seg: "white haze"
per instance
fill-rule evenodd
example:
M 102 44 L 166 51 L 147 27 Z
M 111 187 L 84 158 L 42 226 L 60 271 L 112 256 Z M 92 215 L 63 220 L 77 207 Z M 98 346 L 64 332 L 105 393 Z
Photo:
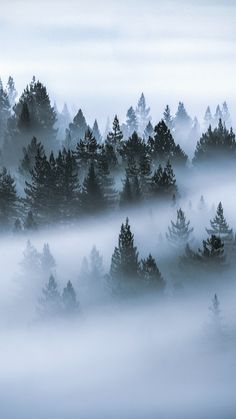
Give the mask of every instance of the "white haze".
M 155 205 L 142 208 L 86 220 L 73 227 L 59 227 L 43 230 L 28 237 L 6 236 L 0 239 L 0 264 L 1 268 L 0 323 L 1 338 L 0 349 L 0 416 L 5 419 L 68 419 L 81 418 L 96 419 L 125 418 L 200 419 L 234 419 L 236 410 L 235 393 L 236 378 L 235 351 L 236 335 L 235 300 L 236 290 L 234 272 L 230 273 L 231 281 L 226 284 L 226 278 L 201 290 L 184 288 L 178 295 L 173 290 L 173 273 L 165 264 L 170 251 L 164 240 L 165 233 L 176 210 L 169 206 Z M 61 290 L 70 278 L 78 293 L 78 277 L 83 257 L 88 255 L 93 245 L 97 246 L 104 258 L 105 272 L 109 270 L 111 255 L 117 240 L 121 223 L 127 214 L 130 218 L 131 228 L 135 235 L 135 242 L 140 252 L 140 257 L 146 257 L 151 250 L 169 284 L 165 298 L 158 300 L 148 298 L 119 302 L 105 298 L 103 304 L 93 307 L 82 305 L 82 312 L 76 320 L 54 321 L 47 323 L 38 322 L 35 303 L 31 304 L 30 298 L 20 292 L 19 265 L 28 238 L 39 251 L 47 241 L 57 262 L 56 275 Z M 218 178 L 203 171 L 200 178 L 192 173 L 191 180 L 179 173 L 177 180 L 183 197 L 180 202 L 195 230 L 196 248 L 206 236 L 205 230 L 214 211 L 212 207 L 222 200 L 228 222 L 236 228 L 236 217 L 232 200 L 235 185 L 229 181 L 230 173 L 225 169 L 225 175 L 219 174 Z M 209 308 L 215 291 L 220 298 L 222 313 L 222 329 L 220 333 L 215 333 Z M 207 209 L 203 211 L 197 210 L 201 194 L 205 197 Z M 192 211 L 189 210 L 189 199 L 192 203 Z M 198 278 L 201 283 L 206 278 Z M 210 182 L 205 186 L 207 177 Z M 164 241 L 160 241 L 160 232 Z

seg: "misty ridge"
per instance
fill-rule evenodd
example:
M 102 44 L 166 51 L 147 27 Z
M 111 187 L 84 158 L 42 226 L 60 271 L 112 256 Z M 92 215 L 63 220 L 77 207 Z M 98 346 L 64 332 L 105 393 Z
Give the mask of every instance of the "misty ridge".
M 61 112 L 52 104 L 45 86 L 34 77 L 22 94 L 18 95 L 13 78 L 9 77 L 6 88 L 0 82 L 0 254 L 1 276 L 0 315 L 1 342 L 0 347 L 0 412 L 3 419 L 118 418 L 176 419 L 181 418 L 234 419 L 236 410 L 235 395 L 235 364 L 236 318 L 235 314 L 236 220 L 235 205 L 236 141 L 227 102 L 217 106 L 213 113 L 208 106 L 202 121 L 191 117 L 181 101 L 174 115 L 168 104 L 159 119 L 153 118 L 143 93 L 135 106 L 129 107 L 125 122 L 115 115 L 102 132 L 97 121 L 89 125 L 81 109 L 72 116 L 66 104 Z

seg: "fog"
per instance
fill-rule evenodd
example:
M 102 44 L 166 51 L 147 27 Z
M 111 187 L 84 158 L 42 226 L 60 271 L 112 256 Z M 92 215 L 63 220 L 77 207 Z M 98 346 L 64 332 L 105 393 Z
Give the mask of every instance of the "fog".
M 235 396 L 236 375 L 235 364 L 236 323 L 235 318 L 235 276 L 233 266 L 217 280 L 207 283 L 207 272 L 204 278 L 199 278 L 199 284 L 189 287 L 187 281 L 179 291 L 174 289 L 175 272 L 169 268 L 173 254 L 165 238 L 168 226 L 175 215 L 177 209 L 165 204 L 150 203 L 140 207 L 83 220 L 72 226 L 57 226 L 19 236 L 1 235 L 0 247 L 1 282 L 0 313 L 1 340 L 0 349 L 0 409 L 1 417 L 14 419 L 41 418 L 148 418 L 234 418 L 236 409 Z M 146 257 L 150 251 L 155 257 L 168 285 L 164 297 L 144 296 L 114 300 L 107 290 L 102 297 L 96 300 L 96 289 L 89 289 L 90 297 L 86 299 L 79 285 L 79 276 L 83 258 L 88 256 L 94 244 L 103 256 L 104 273 L 109 271 L 112 252 L 116 244 L 120 226 L 128 215 L 140 257 Z M 26 283 L 30 284 L 36 280 L 36 275 L 22 279 L 20 263 L 28 238 L 39 252 L 46 241 L 56 261 L 55 274 L 61 290 L 70 279 L 78 294 L 80 313 L 75 318 L 41 321 L 37 311 L 37 305 L 44 279 L 26 293 Z M 234 183 L 228 180 L 233 171 L 224 169 L 218 175 L 214 172 L 211 180 L 208 169 L 195 176 L 194 172 L 188 178 L 180 171 L 177 177 L 182 196 L 179 205 L 184 209 L 194 228 L 195 242 L 193 246 L 197 247 L 206 235 L 205 228 L 214 214 L 218 202 L 222 200 L 229 225 L 235 227 L 236 219 L 232 198 Z M 216 325 L 209 309 L 215 292 L 220 300 L 221 317 L 220 325 Z M 199 210 L 200 195 L 205 197 L 206 208 Z M 94 298 L 93 305 L 89 304 L 89 298 Z M 193 204 L 190 211 L 189 200 Z

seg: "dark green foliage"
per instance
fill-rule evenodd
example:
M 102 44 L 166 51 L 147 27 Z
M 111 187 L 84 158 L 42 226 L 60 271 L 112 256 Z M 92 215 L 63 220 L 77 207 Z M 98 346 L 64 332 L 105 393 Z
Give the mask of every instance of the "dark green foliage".
M 83 210 L 86 214 L 98 212 L 105 208 L 107 204 L 101 184 L 98 176 L 95 171 L 94 164 L 95 163 L 91 163 L 89 169 L 88 173 L 84 180 L 82 194 L 81 198 L 82 200 L 82 206 Z
M 168 227 L 168 232 L 166 235 L 167 239 L 171 245 L 178 249 L 182 247 L 184 247 L 191 241 L 191 237 L 193 230 L 194 229 L 189 227 L 190 223 L 190 221 L 186 221 L 186 218 L 184 213 L 181 208 L 177 211 L 177 218 L 176 222 L 171 221 L 171 227 Z
M 232 241 L 233 239 L 233 230 L 229 228 L 229 226 L 226 221 L 224 214 L 222 203 L 220 202 L 217 208 L 216 215 L 213 220 L 210 221 L 211 227 L 211 229 L 206 229 L 206 230 L 209 235 L 213 235 L 218 236 L 224 241 Z
M 177 191 L 175 176 L 171 165 L 168 161 L 166 165 L 164 168 L 164 170 L 160 164 L 157 170 L 156 170 L 150 180 L 150 190 L 151 194 L 154 198 L 159 197 L 172 197 Z
M 148 143 L 149 148 L 152 158 L 156 161 L 161 163 L 165 163 L 169 160 L 174 164 L 179 165 L 185 165 L 187 160 L 187 156 L 180 147 L 180 146 L 175 144 L 173 137 L 169 129 L 163 119 L 154 129 L 154 138 L 149 138 Z
M 20 163 L 19 169 L 20 173 L 27 177 L 29 176 L 35 165 L 35 159 L 37 154 L 39 154 L 43 157 L 44 151 L 43 145 L 39 142 L 37 141 L 36 137 L 33 137 L 30 144 L 26 147 L 23 148 L 23 158 Z
M 115 248 L 112 258 L 110 272 L 111 277 L 120 281 L 128 279 L 135 279 L 139 276 L 140 264 L 138 260 L 138 254 L 137 249 L 134 245 L 134 236 L 131 231 L 128 218 L 127 217 L 125 224 L 122 224 L 118 242 L 118 247 Z
M 13 223 L 14 218 L 17 217 L 19 204 L 19 199 L 16 190 L 15 181 L 12 176 L 8 173 L 6 168 L 3 168 L 0 172 L 0 227 L 5 228 L 9 226 Z
M 88 126 L 85 118 L 81 109 L 80 108 L 77 114 L 74 118 L 72 123 L 69 124 L 69 134 L 71 139 L 70 146 L 71 147 L 75 147 L 78 142 L 79 144 L 80 140 L 84 139 L 86 131 L 88 130 Z
M 148 140 L 150 136 L 151 137 L 152 137 L 154 133 L 154 129 L 152 123 L 149 121 L 146 127 L 145 126 L 144 135 L 145 140 Z
M 115 188 L 115 184 L 114 177 L 111 175 L 109 167 L 108 156 L 107 156 L 105 147 L 102 147 L 101 153 L 100 153 L 98 161 L 98 175 L 103 191 L 107 206 L 110 208 L 114 208 L 116 204 L 117 200 L 117 192 Z
M 122 150 L 121 148 L 120 153 L 125 164 L 126 164 L 131 161 L 134 163 L 138 163 L 142 154 L 146 152 L 146 146 L 143 140 L 138 136 L 137 132 L 133 132 L 133 133 L 129 139 L 123 143 Z
M 195 164 L 203 162 L 214 162 L 218 160 L 226 158 L 231 159 L 236 157 L 236 144 L 235 135 L 232 129 L 229 130 L 223 125 L 221 120 L 219 120 L 218 127 L 212 130 L 211 125 L 205 134 L 203 134 L 197 144 L 193 161 L 194 165 Z
M 148 258 L 142 260 L 141 263 L 141 276 L 144 281 L 145 281 L 145 285 L 151 290 L 154 289 L 152 290 L 158 289 L 156 290 L 164 291 L 163 290 L 165 286 L 165 282 L 158 268 L 155 259 L 151 256 L 153 255 L 149 254 Z
M 188 245 L 186 246 L 185 253 L 180 259 L 180 266 L 185 270 L 186 268 L 191 276 L 200 269 L 205 273 L 208 271 L 210 273 L 219 273 L 222 269 L 226 268 L 226 258 L 224 250 L 224 244 L 220 237 L 213 235 L 206 240 L 203 240 L 203 244 L 201 249 L 198 249 L 198 252 L 193 251 Z
M 120 194 L 120 205 L 121 207 L 125 207 L 130 205 L 139 203 L 142 199 L 142 197 L 143 197 L 139 179 L 137 172 L 136 166 L 132 166 L 132 170 L 130 166 L 126 171 L 126 176 L 125 180 L 123 184 L 123 189 Z
M 115 115 L 115 118 L 114 118 L 112 131 L 107 135 L 107 141 L 106 139 L 107 144 L 111 145 L 115 151 L 119 151 L 121 148 L 123 138 L 123 134 L 120 128 L 119 120 L 118 119 L 117 115 Z

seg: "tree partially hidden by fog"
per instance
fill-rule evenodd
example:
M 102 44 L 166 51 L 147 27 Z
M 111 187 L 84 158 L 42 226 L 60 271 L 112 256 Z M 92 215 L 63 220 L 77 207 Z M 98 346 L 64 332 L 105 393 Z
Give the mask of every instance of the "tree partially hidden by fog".
M 171 227 L 168 227 L 168 233 L 166 233 L 166 237 L 169 243 L 176 248 L 180 248 L 185 247 L 188 243 L 192 241 L 192 238 L 193 228 L 190 228 L 190 221 L 187 221 L 184 213 L 182 209 L 180 208 L 177 212 L 177 217 L 176 222 L 172 221 L 171 222 Z
M 216 214 L 213 220 L 210 220 L 211 228 L 206 230 L 209 235 L 213 235 L 218 236 L 225 242 L 229 242 L 233 240 L 233 231 L 229 226 L 224 216 L 224 213 L 222 204 L 221 201 L 218 205 L 217 209 Z

